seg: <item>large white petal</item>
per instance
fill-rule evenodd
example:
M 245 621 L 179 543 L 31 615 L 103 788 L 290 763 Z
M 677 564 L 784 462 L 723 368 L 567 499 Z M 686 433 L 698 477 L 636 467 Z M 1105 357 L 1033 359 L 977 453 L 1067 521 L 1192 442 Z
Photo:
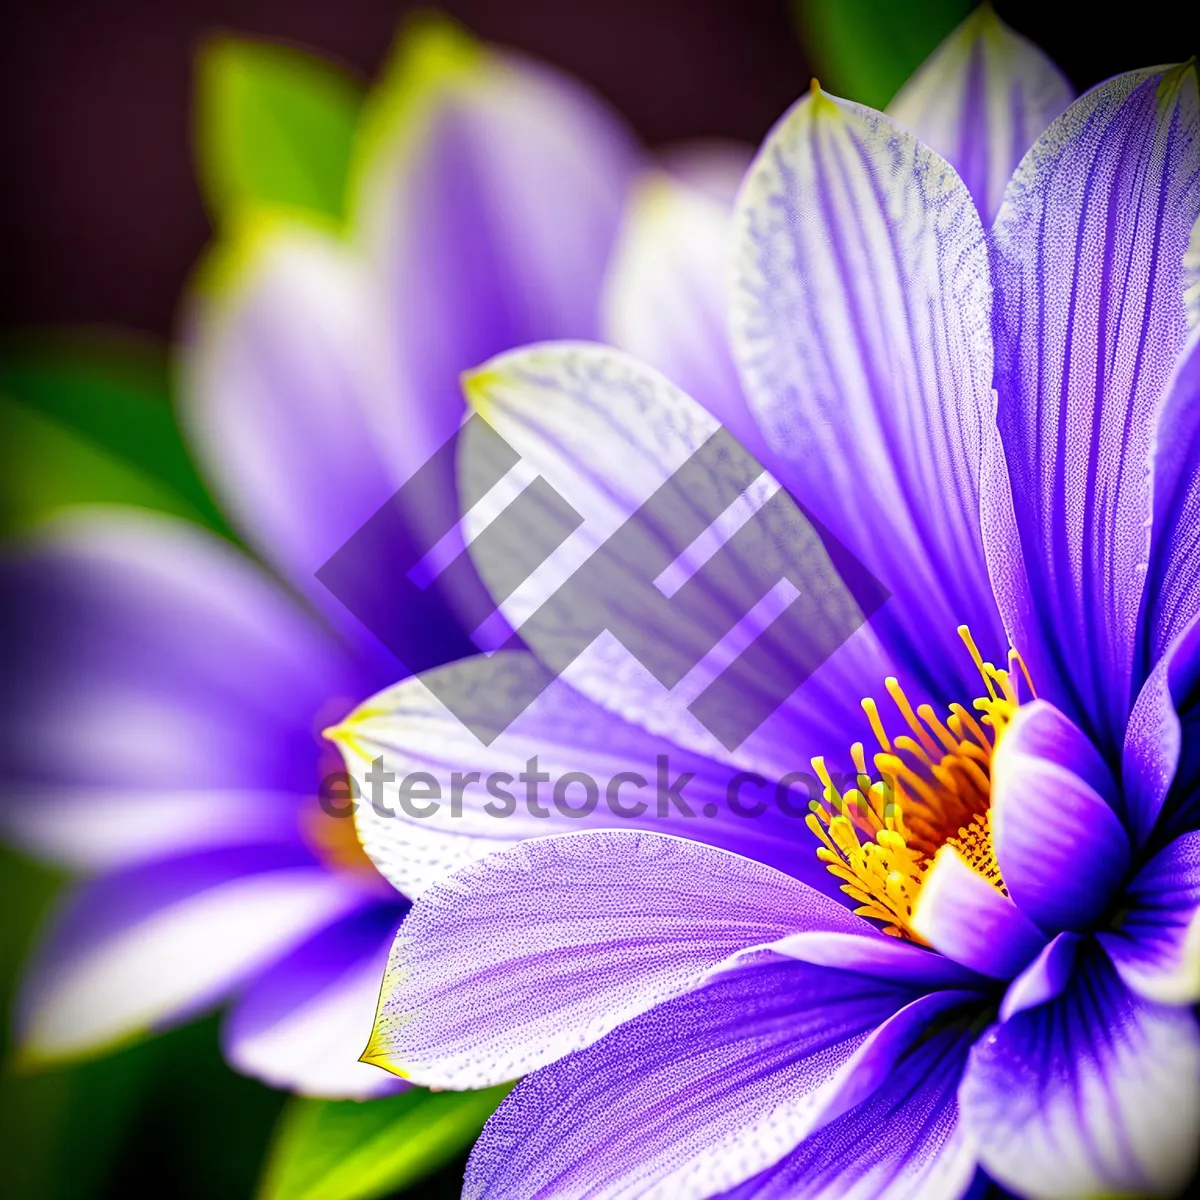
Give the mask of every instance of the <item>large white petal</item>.
M 783 466 L 782 481 L 890 591 L 892 597 L 872 622 L 887 647 L 902 663 L 906 677 L 943 701 L 974 693 L 968 661 L 944 652 L 958 624 L 969 623 L 988 654 L 999 654 L 1005 643 L 991 590 L 980 531 L 980 471 L 996 440 L 990 328 L 991 288 L 983 229 L 973 201 L 952 166 L 883 114 L 814 90 L 776 124 L 748 175 L 735 212 L 734 289 L 731 299 L 732 345 L 751 407 Z
M 1070 83 L 1043 52 L 1000 20 L 990 6 L 984 3 L 940 44 L 888 105 L 887 114 L 907 127 L 954 166 L 978 205 L 985 225 L 990 225 L 1000 207 L 1009 178 L 1026 151 L 1074 97 Z
M 565 342 L 530 348 L 495 359 L 468 378 L 467 390 L 475 408 L 520 456 L 534 482 L 496 519 L 467 514 L 471 554 L 506 618 L 540 659 L 594 701 L 658 735 L 718 760 L 730 757 L 777 774 L 803 768 L 809 755 L 845 746 L 864 722 L 857 698 L 888 670 L 863 617 L 884 599 L 879 585 L 842 547 L 825 545 L 806 516 L 710 413 L 656 372 L 612 349 Z M 486 457 L 467 437 L 459 472 L 468 476 Z
M 1017 1014 L 985 1034 L 973 1050 L 959 1097 L 964 1122 L 990 1175 L 1006 1187 L 1037 1200 L 1069 1200 L 1100 1195 L 1176 1195 L 1196 1165 L 1200 1116 L 1200 1031 L 1191 1010 L 1151 1004 L 1129 991 L 1094 946 L 1064 991 L 1049 1002 Z
M 349 879 L 329 873 L 298 852 L 220 851 L 184 860 L 167 860 L 85 884 L 70 896 L 32 962 L 20 996 L 17 1020 L 19 1054 L 30 1062 L 54 1061 L 96 1052 L 190 1016 L 216 1002 L 251 975 L 276 960 L 316 929 L 364 903 L 366 894 Z

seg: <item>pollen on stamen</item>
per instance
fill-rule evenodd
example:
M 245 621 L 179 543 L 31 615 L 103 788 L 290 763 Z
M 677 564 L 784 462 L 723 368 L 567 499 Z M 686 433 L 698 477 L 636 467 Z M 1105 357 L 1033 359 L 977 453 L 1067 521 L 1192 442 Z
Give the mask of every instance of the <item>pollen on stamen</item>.
M 916 941 L 923 940 L 911 929 L 911 917 L 926 872 L 939 848 L 952 843 L 967 863 L 992 886 L 1007 894 L 993 850 L 990 823 L 990 770 L 993 753 L 1021 700 L 1020 683 L 1036 696 L 1027 667 L 1016 649 L 1010 650 L 1003 669 L 985 660 L 965 624 L 957 630 L 980 676 L 985 692 L 968 707 L 953 703 L 942 716 L 927 702 L 914 707 L 897 679 L 889 676 L 884 685 L 904 726 L 904 732 L 890 737 L 874 698 L 863 698 L 862 707 L 879 748 L 869 761 L 862 742 L 850 746 L 857 786 L 840 793 L 822 757 L 811 760 L 823 787 L 823 802 L 813 801 L 807 824 L 821 843 L 817 856 L 842 883 L 842 891 L 858 902 L 856 913 L 882 922 L 886 933 Z

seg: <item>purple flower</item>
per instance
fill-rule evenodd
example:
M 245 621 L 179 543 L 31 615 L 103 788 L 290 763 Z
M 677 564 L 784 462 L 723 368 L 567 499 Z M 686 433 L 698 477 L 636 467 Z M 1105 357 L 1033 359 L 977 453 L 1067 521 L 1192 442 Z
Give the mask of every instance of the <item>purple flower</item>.
M 463 819 L 427 822 L 430 857 L 464 863 L 445 881 L 426 877 L 393 946 L 368 1057 L 425 1084 L 462 1089 L 525 1076 L 487 1125 L 468 1168 L 465 1196 L 956 1197 L 982 1169 L 1009 1189 L 1037 1198 L 1174 1191 L 1194 1170 L 1200 1121 L 1200 806 L 1200 372 L 1195 269 L 1200 196 L 1200 118 L 1195 65 L 1128 73 L 1090 91 L 1053 122 L 1017 165 L 989 234 L 958 171 L 895 120 L 813 89 L 773 129 L 742 187 L 733 220 L 732 355 L 745 395 L 710 337 L 721 293 L 680 280 L 668 306 L 640 308 L 642 347 L 711 410 L 628 356 L 584 343 L 545 345 L 496 358 L 467 381 L 472 403 L 585 519 L 558 566 L 579 561 L 715 431 L 718 418 L 745 437 L 772 474 L 888 587 L 892 598 L 732 754 L 689 713 L 687 680 L 669 693 L 606 636 L 484 751 L 415 683 L 405 683 L 355 713 L 337 733 L 353 769 L 384 751 L 393 770 L 535 770 L 649 778 L 666 742 L 694 815 L 670 807 L 627 820 L 598 808 L 587 831 L 560 810 L 487 821 L 482 790 L 462 792 Z M 959 157 L 982 211 L 992 206 L 992 158 L 1015 146 L 972 97 L 997 94 L 978 43 L 935 107 L 931 133 Z M 805 822 L 767 803 L 754 821 L 728 812 L 734 784 L 755 800 L 808 760 L 824 785 Z M 365 848 L 392 879 L 422 874 L 411 820 L 384 820 L 359 810 Z M 1033 52 L 1009 41 L 1009 114 L 1057 79 Z M 847 603 L 816 535 L 790 550 L 822 605 Z M 520 654 L 457 666 L 501 686 L 530 667 Z M 501 604 L 515 627 L 557 586 L 535 579 Z M 942 113 L 963 114 L 960 135 L 947 134 Z M 688 372 L 696 352 L 722 367 Z
M 542 67 L 483 49 L 437 22 L 405 40 L 394 76 L 370 98 L 350 234 L 324 230 L 286 213 L 258 213 L 203 266 L 188 317 L 182 412 L 207 476 L 239 533 L 264 563 L 182 521 L 138 511 L 93 510 L 65 519 L 4 567 L 12 610 L 3 643 L 20 685 L 5 697 L 3 827 L 20 846 L 91 875 L 71 892 L 31 963 L 17 1017 L 22 1056 L 36 1062 L 92 1053 L 229 1000 L 224 1046 L 231 1063 L 274 1084 L 316 1094 L 365 1096 L 404 1085 L 359 1061 L 392 933 L 408 903 L 369 864 L 349 820 L 327 815 L 317 801 L 322 779 L 342 766 L 321 730 L 404 670 L 314 578 L 314 572 L 461 421 L 458 371 L 486 356 L 537 337 L 596 336 L 600 286 L 639 152 L 613 115 L 575 84 Z M 420 633 L 423 658 L 441 663 L 473 649 L 450 611 Z M 332 788 L 325 803 L 340 811 L 345 796 Z

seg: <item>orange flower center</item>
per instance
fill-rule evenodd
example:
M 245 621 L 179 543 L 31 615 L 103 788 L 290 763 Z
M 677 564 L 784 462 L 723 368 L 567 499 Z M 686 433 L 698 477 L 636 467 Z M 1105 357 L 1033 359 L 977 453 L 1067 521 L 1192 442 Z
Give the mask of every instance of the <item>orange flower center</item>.
M 927 703 L 914 708 L 895 677 L 884 683 L 907 731 L 890 738 L 873 698 L 861 701 L 880 749 L 872 756 L 877 779 L 868 769 L 862 742 L 851 746 L 858 786 L 839 794 L 822 757 L 811 761 L 824 786 L 824 801 L 813 801 L 807 823 L 821 843 L 816 855 L 842 883 L 841 890 L 859 903 L 856 913 L 882 922 L 886 933 L 918 942 L 923 940 L 911 929 L 911 918 L 926 873 L 940 847 L 952 844 L 975 871 L 1002 892 L 1006 889 L 994 854 L 990 824 L 991 760 L 997 746 L 1020 702 L 1020 680 L 1036 695 L 1024 664 L 1015 648 L 1009 652 L 1007 670 L 984 661 L 966 625 L 957 630 L 980 673 L 987 695 L 974 699 L 972 709 L 953 703 L 943 718 Z

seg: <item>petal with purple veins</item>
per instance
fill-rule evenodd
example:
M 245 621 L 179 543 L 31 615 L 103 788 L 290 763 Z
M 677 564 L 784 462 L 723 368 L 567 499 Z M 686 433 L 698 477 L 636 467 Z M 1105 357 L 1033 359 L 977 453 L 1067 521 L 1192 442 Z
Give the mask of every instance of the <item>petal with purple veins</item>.
M 1152 1004 L 1127 989 L 1100 951 L 1094 950 L 1078 964 L 1070 985 L 1053 1001 L 1021 1013 L 985 1033 L 972 1052 L 959 1095 L 962 1118 L 988 1173 L 1003 1186 L 1037 1200 L 1071 1200 L 1103 1194 L 1176 1195 L 1196 1166 L 1200 1125 L 1200 1029 L 1191 1010 Z
M 861 932 L 866 924 L 835 901 L 770 868 L 739 856 L 677 838 L 639 832 L 597 831 L 529 841 L 465 867 L 418 897 L 393 946 L 367 1059 L 431 1087 L 474 1088 L 514 1078 L 595 1041 L 623 1021 L 697 985 L 704 973 L 737 951 L 810 927 Z
M 961 1027 L 938 1031 L 900 1060 L 882 1083 L 865 1101 L 804 1140 L 780 1162 L 723 1195 L 721 1200 L 913 1200 L 958 1200 L 966 1191 L 976 1171 L 976 1155 L 959 1121 L 957 1091 L 972 1039 Z
M 953 845 L 944 845 L 937 853 L 923 880 L 910 923 L 912 930 L 940 953 L 980 974 L 998 979 L 1011 979 L 1043 948 L 1047 939 L 1011 899 L 967 864 Z
M 988 5 L 981 5 L 936 49 L 888 105 L 887 114 L 906 127 L 954 166 L 976 203 L 985 225 L 990 225 L 1000 206 L 1009 178 L 1027 150 L 1074 97 L 1069 81 L 1040 49 L 1006 25 Z
M 1117 792 L 1111 773 L 1085 735 L 1048 702 L 1039 699 L 1018 709 L 997 747 L 992 760 L 990 825 L 995 857 L 1008 892 L 1022 912 L 1048 933 L 1086 929 L 1100 918 L 1115 899 L 1129 869 L 1131 858 L 1129 839 L 1111 803 Z
M 552 343 L 501 355 L 466 377 L 471 404 L 521 457 L 526 470 L 539 476 L 495 521 L 481 520 L 474 509 L 466 520 L 472 558 L 508 621 L 540 660 L 597 703 L 682 747 L 777 775 L 868 728 L 858 701 L 863 681 L 890 673 L 866 614 L 891 605 L 877 580 L 805 512 L 709 412 L 661 375 L 614 349 L 583 343 Z M 485 455 L 469 435 L 460 449 L 459 474 L 468 478 Z
M 1175 840 L 1153 857 L 1139 872 L 1128 889 L 1125 908 L 1115 932 L 1103 932 L 1097 936 L 1127 986 L 1149 999 L 1169 1004 L 1193 1004 L 1200 1000 L 1200 832 L 1191 832 Z
M 616 1030 L 598 1043 L 536 1072 L 520 1083 L 486 1126 L 468 1164 L 463 1197 L 480 1200 L 519 1195 L 600 1195 L 678 1200 L 715 1195 L 758 1174 L 790 1152 L 800 1140 L 864 1100 L 934 1019 L 962 1000 L 955 993 L 936 993 L 913 1000 L 912 991 L 866 977 L 796 962 L 744 966 L 699 990 L 660 1005 Z
M 980 471 L 995 442 L 989 267 L 983 229 L 972 198 L 951 166 L 888 117 L 815 90 L 775 125 L 751 169 L 736 206 L 731 327 L 734 353 L 750 405 L 778 457 L 782 481 L 892 593 L 872 624 L 891 653 L 903 656 L 904 675 L 935 695 L 970 695 L 970 665 L 944 650 L 958 624 L 969 623 L 981 645 L 1004 645 L 979 531 Z
M 997 411 L 1015 509 L 1015 523 L 1007 528 L 985 521 L 990 558 L 1006 578 L 996 584 L 1009 632 L 1024 655 L 1039 690 L 1086 730 L 1110 760 L 1118 753 L 1139 679 L 1135 650 L 1152 503 L 1149 464 L 1157 412 L 1187 332 L 1180 265 L 1200 207 L 1200 115 L 1194 66 L 1128 73 L 1095 87 L 1071 106 L 1030 150 L 1013 176 L 993 232 Z
M 242 1072 L 276 1087 L 322 1097 L 364 1099 L 401 1090 L 406 1085 L 394 1075 L 358 1060 L 367 1043 L 390 945 L 405 908 L 390 902 L 366 908 L 330 925 L 261 975 L 236 1000 L 222 1028 L 222 1044 L 227 1059 Z
M 402 682 L 369 699 L 330 732 L 361 791 L 355 818 L 361 844 L 382 874 L 405 895 L 414 898 L 455 869 L 526 839 L 603 828 L 656 830 L 731 850 L 832 891 L 834 880 L 818 860 L 803 821 L 807 809 L 798 789 L 787 816 L 768 783 L 746 787 L 743 802 L 750 819 L 731 810 L 728 790 L 733 768 L 668 744 L 592 702 L 560 679 L 553 682 L 497 737 L 486 745 L 477 734 L 506 719 L 507 698 L 541 686 L 544 670 L 529 653 L 501 651 L 489 657 L 476 656 Z M 374 793 L 375 760 L 391 777 Z M 678 779 L 677 802 L 666 800 L 666 790 Z

